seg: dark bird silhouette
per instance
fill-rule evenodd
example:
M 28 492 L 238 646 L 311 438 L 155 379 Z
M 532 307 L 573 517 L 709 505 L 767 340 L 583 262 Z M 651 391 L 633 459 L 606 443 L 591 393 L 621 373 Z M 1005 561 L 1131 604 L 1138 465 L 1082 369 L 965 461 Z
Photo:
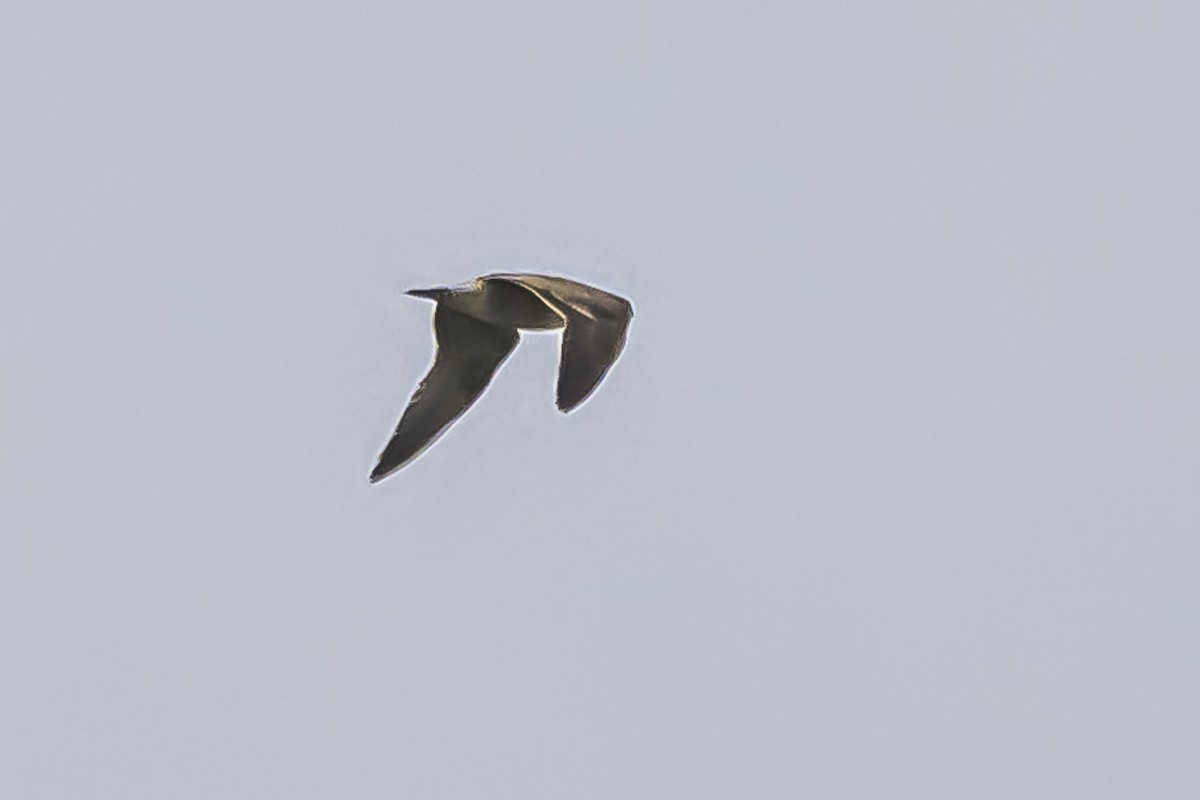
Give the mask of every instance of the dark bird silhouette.
M 440 436 L 478 399 L 496 371 L 517 345 L 520 330 L 564 329 L 557 386 L 557 407 L 567 413 L 584 401 L 596 388 L 621 352 L 633 311 L 628 300 L 594 287 L 561 277 L 519 274 L 495 274 L 479 277 L 466 286 L 411 290 L 407 294 L 436 301 L 433 324 L 436 341 L 435 362 L 416 390 L 368 479 L 375 483 L 409 463 Z

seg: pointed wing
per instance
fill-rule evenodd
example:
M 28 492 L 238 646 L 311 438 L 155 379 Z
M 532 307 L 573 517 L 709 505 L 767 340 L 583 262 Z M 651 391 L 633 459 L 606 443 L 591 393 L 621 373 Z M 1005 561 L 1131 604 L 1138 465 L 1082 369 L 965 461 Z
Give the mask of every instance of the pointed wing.
M 487 324 L 476 319 L 447 309 L 439 303 L 433 315 L 437 349 L 434 363 L 412 397 L 391 438 L 381 453 L 369 479 L 373 484 L 408 463 L 441 435 L 481 394 L 500 365 L 514 349 L 519 339 L 518 331 Z
M 593 392 L 617 358 L 624 346 L 628 327 L 633 315 L 632 305 L 623 298 L 588 285 L 564 278 L 536 275 L 505 275 L 500 277 L 518 284 L 537 294 L 543 301 L 564 317 L 566 324 L 562 343 L 557 391 L 557 407 L 564 412 L 570 412 Z

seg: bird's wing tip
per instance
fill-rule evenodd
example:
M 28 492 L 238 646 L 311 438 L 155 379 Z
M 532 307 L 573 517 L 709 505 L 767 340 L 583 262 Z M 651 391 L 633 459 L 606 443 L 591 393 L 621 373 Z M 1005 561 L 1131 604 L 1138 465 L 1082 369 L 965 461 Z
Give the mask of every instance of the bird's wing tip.
M 556 398 L 556 408 L 565 415 L 575 410 L 586 398 L 579 398 L 568 402 L 560 399 Z

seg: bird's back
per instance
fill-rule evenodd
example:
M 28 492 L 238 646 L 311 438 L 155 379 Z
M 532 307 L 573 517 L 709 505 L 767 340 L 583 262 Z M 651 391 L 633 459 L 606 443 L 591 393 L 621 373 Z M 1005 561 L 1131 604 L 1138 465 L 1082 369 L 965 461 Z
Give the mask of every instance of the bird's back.
M 535 292 L 504 276 L 486 276 L 476 280 L 473 290 L 458 292 L 439 299 L 439 303 L 461 313 L 497 327 L 520 329 L 548 329 L 561 328 L 565 323 L 564 317 L 547 303 Z

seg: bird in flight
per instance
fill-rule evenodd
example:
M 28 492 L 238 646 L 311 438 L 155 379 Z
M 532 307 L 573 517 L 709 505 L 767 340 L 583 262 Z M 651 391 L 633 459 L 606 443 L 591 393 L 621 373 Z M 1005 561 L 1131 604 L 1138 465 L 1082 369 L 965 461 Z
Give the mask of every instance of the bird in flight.
M 412 461 L 474 403 L 519 341 L 519 331 L 563 329 L 557 388 L 557 407 L 565 413 L 574 409 L 594 391 L 622 350 L 633 311 L 630 301 L 595 287 L 561 277 L 527 274 L 490 274 L 462 286 L 411 290 L 407 294 L 436 301 L 433 324 L 437 348 L 434 363 L 415 391 L 392 436 L 380 454 L 368 480 L 374 484 Z

